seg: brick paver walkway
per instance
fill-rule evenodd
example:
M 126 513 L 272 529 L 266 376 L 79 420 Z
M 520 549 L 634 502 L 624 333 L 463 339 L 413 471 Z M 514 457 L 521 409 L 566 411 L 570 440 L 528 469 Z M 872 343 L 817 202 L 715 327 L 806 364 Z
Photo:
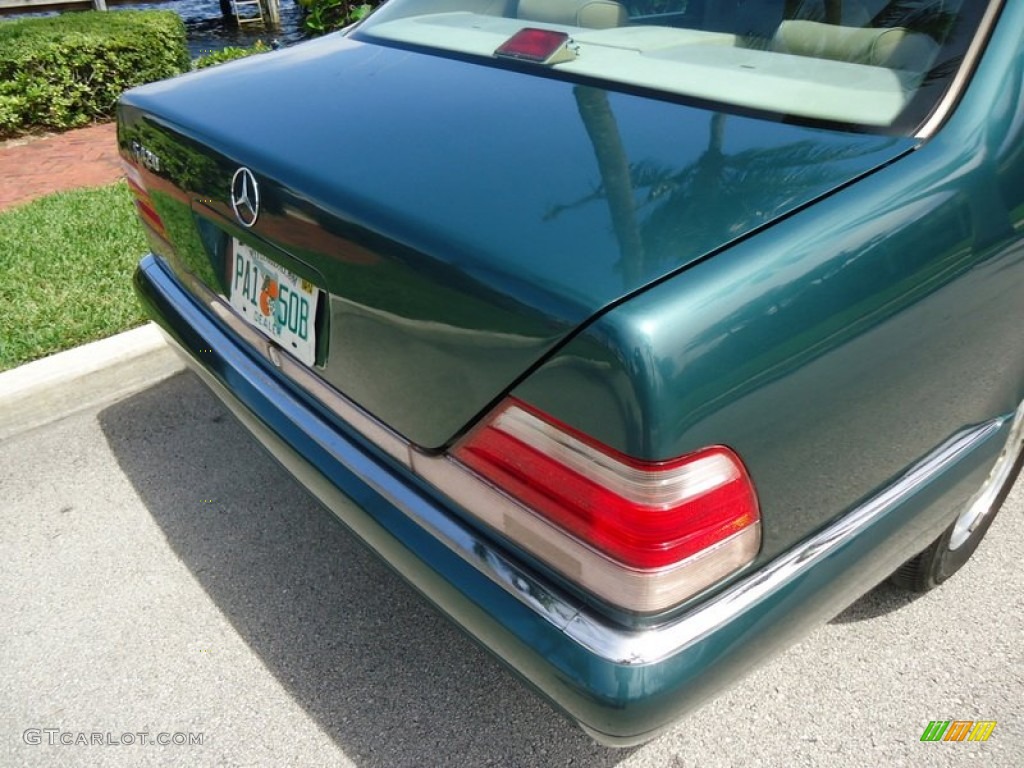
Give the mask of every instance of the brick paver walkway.
M 0 143 L 0 210 L 23 203 L 50 193 L 83 187 L 106 185 L 124 176 L 117 150 L 115 124 L 108 123 L 74 130 L 58 135 Z

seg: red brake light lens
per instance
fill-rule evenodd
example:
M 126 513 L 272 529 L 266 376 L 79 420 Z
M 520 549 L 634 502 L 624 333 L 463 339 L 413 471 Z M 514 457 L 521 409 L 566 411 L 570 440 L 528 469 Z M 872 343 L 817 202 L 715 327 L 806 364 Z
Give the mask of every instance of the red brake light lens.
M 494 56 L 509 58 L 538 63 L 555 63 L 550 61 L 569 42 L 570 37 L 567 33 L 558 31 L 534 28 L 523 28 L 516 33 L 495 50 Z
M 655 569 L 675 565 L 701 553 L 759 522 L 760 518 L 754 487 L 738 457 L 729 449 L 718 445 L 670 461 L 644 462 L 619 454 L 519 401 L 511 400 L 503 409 L 456 448 L 453 455 L 459 461 L 526 506 L 584 542 L 626 566 L 639 569 Z
M 167 236 L 166 230 L 161 218 L 155 209 L 154 203 L 146 188 L 140 172 L 130 163 L 126 161 L 122 163 L 126 173 L 126 181 L 135 200 L 135 204 L 142 221 L 159 236 L 166 240 Z

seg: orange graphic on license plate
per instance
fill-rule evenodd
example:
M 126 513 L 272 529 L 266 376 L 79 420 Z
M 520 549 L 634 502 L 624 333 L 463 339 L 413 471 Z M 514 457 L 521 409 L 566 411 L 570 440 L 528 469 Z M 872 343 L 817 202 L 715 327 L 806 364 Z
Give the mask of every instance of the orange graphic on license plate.
M 279 285 L 277 281 L 269 276 L 265 276 L 259 299 L 259 306 L 263 315 L 269 317 L 274 311 L 279 294 Z

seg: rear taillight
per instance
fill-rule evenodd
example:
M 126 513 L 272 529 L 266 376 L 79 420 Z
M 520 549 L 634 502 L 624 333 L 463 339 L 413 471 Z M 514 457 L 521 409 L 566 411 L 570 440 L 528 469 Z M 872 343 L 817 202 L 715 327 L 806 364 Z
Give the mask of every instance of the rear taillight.
M 137 210 L 143 223 L 151 229 L 160 237 L 166 240 L 167 236 L 165 226 L 156 210 L 151 197 L 146 188 L 141 174 L 135 166 L 128 162 L 124 162 L 123 166 L 125 170 L 127 184 L 134 197 Z
M 513 521 L 506 508 L 501 529 L 522 546 L 598 595 L 618 606 L 640 612 L 662 610 L 689 597 L 752 561 L 760 546 L 760 516 L 753 484 L 737 455 L 723 446 L 710 447 L 669 461 L 641 461 L 618 453 L 518 400 L 509 400 L 485 423 L 469 434 L 451 453 L 453 458 L 517 504 L 525 513 L 546 522 L 549 526 L 531 524 L 526 517 Z

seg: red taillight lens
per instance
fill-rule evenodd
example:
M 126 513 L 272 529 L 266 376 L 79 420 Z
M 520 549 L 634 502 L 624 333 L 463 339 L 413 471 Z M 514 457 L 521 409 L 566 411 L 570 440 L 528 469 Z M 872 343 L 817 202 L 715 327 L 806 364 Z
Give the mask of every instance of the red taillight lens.
M 452 456 L 512 497 L 592 547 L 632 569 L 657 569 L 678 564 L 707 551 L 760 521 L 754 488 L 739 458 L 727 448 L 714 446 L 671 461 L 645 462 L 629 458 L 595 442 L 521 402 L 513 400 L 456 448 Z
M 124 161 L 123 165 L 126 173 L 126 182 L 135 199 L 135 203 L 141 219 L 144 223 L 163 239 L 168 239 L 165 226 L 155 208 L 151 197 L 146 188 L 142 177 L 137 168 L 129 163 Z

